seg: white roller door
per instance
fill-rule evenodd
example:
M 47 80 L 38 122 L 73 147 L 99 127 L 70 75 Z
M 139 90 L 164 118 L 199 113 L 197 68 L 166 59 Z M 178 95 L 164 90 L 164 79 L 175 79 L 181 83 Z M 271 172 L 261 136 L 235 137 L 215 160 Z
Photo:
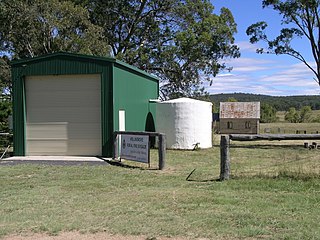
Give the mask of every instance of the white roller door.
M 100 75 L 51 75 L 49 76 L 33 76 L 27 77 L 25 81 L 26 95 L 26 155 L 101 155 L 101 90 Z

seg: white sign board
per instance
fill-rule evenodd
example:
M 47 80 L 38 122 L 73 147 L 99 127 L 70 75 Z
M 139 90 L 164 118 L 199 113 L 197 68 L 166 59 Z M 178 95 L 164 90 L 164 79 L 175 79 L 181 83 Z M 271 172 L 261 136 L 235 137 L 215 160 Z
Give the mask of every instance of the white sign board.
M 146 163 L 149 163 L 149 136 L 145 135 L 125 135 L 125 134 L 121 136 L 121 142 L 120 147 L 121 145 L 120 157 L 125 159 L 130 160 Z

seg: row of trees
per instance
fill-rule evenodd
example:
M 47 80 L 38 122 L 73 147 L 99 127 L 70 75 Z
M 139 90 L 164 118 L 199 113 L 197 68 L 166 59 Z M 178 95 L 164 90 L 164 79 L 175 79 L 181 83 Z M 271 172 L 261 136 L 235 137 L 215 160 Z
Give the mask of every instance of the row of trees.
M 320 116 L 316 117 L 317 118 L 312 118 L 312 110 L 310 106 L 305 106 L 298 110 L 296 108 L 292 107 L 287 111 L 285 113 L 284 120 L 291 123 L 299 123 L 316 122 L 320 122 Z M 279 121 L 279 119 L 277 115 L 277 109 L 272 106 L 268 104 L 262 104 L 261 107 L 261 114 L 260 121 L 263 123 L 271 123 Z
M 297 123 L 308 122 L 312 119 L 311 118 L 312 111 L 310 106 L 304 106 L 300 111 L 295 109 L 294 107 L 290 108 L 288 112 L 286 112 L 285 116 L 285 120 L 292 123 Z
M 210 100 L 218 104 L 222 102 L 226 101 L 231 98 L 234 98 L 241 102 L 259 102 L 268 104 L 277 109 L 277 111 L 288 111 L 290 107 L 293 107 L 300 110 L 303 106 L 310 106 L 314 110 L 320 110 L 320 95 L 315 95 L 283 96 L 273 96 L 257 94 L 233 93 L 231 94 L 220 94 L 210 95 Z
M 293 107 L 289 108 L 289 110 L 285 112 L 284 120 L 291 123 L 301 123 L 316 122 L 320 122 L 320 115 L 316 117 L 312 117 L 312 110 L 310 106 L 305 106 L 298 110 Z M 268 104 L 262 104 L 261 109 L 261 122 L 264 123 L 270 123 L 279 121 L 278 117 L 277 116 L 277 111 L 275 108 Z
M 205 81 L 209 81 L 221 71 L 228 68 L 225 63 L 226 58 L 235 58 L 240 56 L 239 48 L 234 44 L 234 35 L 237 31 L 236 24 L 231 12 L 227 8 L 222 8 L 219 15 L 214 13 L 214 8 L 209 0 L 98 0 L 1 0 L 0 5 L 0 53 L 5 56 L 1 60 L 7 64 L 9 59 L 17 59 L 38 56 L 44 54 L 60 51 L 115 57 L 157 76 L 162 80 L 161 87 L 161 97 L 165 99 L 183 96 L 197 97 L 204 94 L 205 90 L 202 86 Z M 10 90 L 10 78 L 1 78 L 1 83 L 5 83 L 6 90 Z

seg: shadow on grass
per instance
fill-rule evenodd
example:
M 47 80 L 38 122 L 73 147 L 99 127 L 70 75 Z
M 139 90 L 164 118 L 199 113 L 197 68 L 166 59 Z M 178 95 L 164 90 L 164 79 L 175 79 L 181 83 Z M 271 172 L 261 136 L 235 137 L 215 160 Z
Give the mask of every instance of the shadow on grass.
M 104 160 L 104 161 L 113 166 L 114 166 L 130 169 L 142 169 L 141 167 L 133 166 L 124 164 L 124 163 L 119 161 L 113 160 Z
M 154 171 L 152 170 L 159 170 L 156 168 L 152 168 L 137 166 L 129 165 L 117 160 L 109 160 L 102 158 L 101 159 L 103 160 L 107 163 L 113 166 L 129 169 L 134 169 Z
M 212 182 L 222 182 L 221 180 L 217 178 L 218 179 L 207 179 L 203 180 L 199 179 L 186 179 L 186 181 L 191 182 L 205 183 Z
M 222 181 L 218 178 L 210 179 L 195 179 L 191 178 L 194 173 L 197 170 L 195 169 L 194 168 L 186 178 L 186 181 L 193 182 L 205 183 L 208 182 L 219 182 Z

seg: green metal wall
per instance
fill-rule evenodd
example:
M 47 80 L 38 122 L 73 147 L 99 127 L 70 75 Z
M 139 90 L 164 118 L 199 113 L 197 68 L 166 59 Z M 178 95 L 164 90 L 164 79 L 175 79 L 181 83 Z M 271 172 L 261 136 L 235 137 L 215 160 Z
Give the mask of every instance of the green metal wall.
M 149 111 L 152 115 L 155 122 L 155 103 L 149 103 L 149 99 L 157 99 L 159 90 L 159 83 L 157 79 L 151 76 L 148 76 L 137 73 L 138 72 L 129 71 L 121 65 L 115 64 L 113 73 L 114 75 L 113 93 L 114 101 L 113 116 L 114 114 L 114 129 L 118 131 L 119 125 L 119 110 L 125 110 L 125 129 L 128 131 L 145 131 L 147 118 Z
M 33 60 L 20 61 L 12 64 L 13 94 L 13 105 L 14 155 L 17 156 L 25 156 L 25 124 L 26 120 L 24 80 L 26 76 L 43 75 L 51 75 L 82 74 L 101 74 L 101 104 L 102 108 L 101 112 L 102 132 L 102 156 L 111 156 L 112 152 L 113 115 L 112 94 L 112 63 L 105 61 L 99 61 L 99 59 L 87 59 L 69 54 L 56 54 L 46 58 L 41 57 Z

